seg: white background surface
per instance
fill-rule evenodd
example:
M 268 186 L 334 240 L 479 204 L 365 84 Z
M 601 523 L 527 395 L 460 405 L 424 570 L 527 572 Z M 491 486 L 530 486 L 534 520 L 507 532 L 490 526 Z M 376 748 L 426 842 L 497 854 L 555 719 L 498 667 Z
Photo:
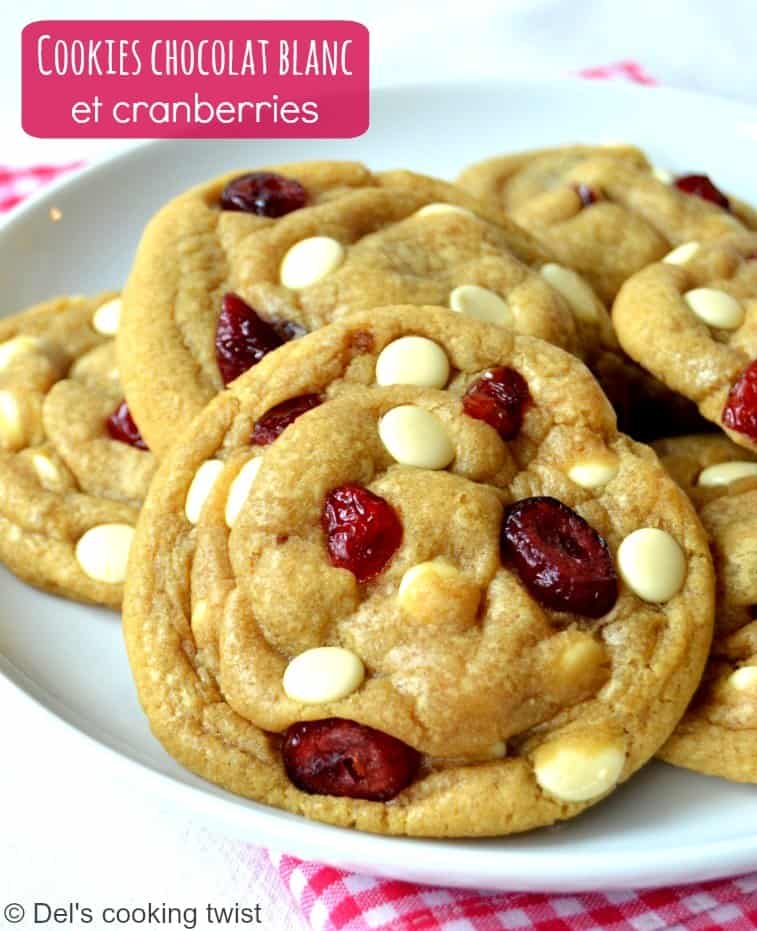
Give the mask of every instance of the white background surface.
M 682 0 L 619 2 L 615 0 L 536 0 L 441 2 L 339 2 L 332 0 L 301 2 L 217 2 L 134 0 L 128 3 L 78 2 L 31 2 L 4 4 L 0 17 L 0 120 L 3 144 L 0 160 L 7 164 L 86 157 L 113 147 L 113 143 L 51 142 L 27 139 L 21 131 L 19 113 L 20 30 L 29 21 L 44 18 L 305 18 L 356 18 L 371 28 L 373 85 L 512 74 L 557 74 L 633 57 L 662 82 L 757 102 L 757 71 L 752 63 L 757 9 L 750 0 Z M 247 847 L 212 833 L 127 786 L 109 784 L 97 771 L 83 770 L 66 737 L 0 679 L 3 738 L 0 772 L 0 903 L 46 901 L 60 905 L 77 900 L 91 905 L 160 902 L 178 905 L 260 900 L 265 928 L 286 931 L 303 927 L 272 870 Z M 454 132 L 454 113 L 450 113 L 450 131 Z

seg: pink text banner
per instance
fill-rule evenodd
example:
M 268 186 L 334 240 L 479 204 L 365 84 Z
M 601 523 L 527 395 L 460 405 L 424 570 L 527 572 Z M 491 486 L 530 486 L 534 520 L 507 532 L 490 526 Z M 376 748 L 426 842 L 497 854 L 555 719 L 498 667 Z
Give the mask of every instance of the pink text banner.
M 364 25 L 349 21 L 69 21 L 35 21 L 22 32 L 22 126 L 29 135 L 44 138 L 348 138 L 364 134 L 369 124 L 369 36 Z

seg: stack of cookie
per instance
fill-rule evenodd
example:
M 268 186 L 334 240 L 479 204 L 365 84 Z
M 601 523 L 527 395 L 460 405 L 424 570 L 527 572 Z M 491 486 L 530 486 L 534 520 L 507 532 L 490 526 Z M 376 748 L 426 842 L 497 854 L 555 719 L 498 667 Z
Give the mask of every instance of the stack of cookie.
M 757 375 L 750 374 L 750 297 L 757 313 L 757 236 L 746 229 L 753 216 L 703 180 L 660 178 L 637 149 L 575 147 L 488 160 L 463 172 L 457 185 L 405 171 L 374 173 L 357 163 L 305 163 L 225 176 L 191 190 L 165 206 L 147 226 L 122 297 L 58 300 L 6 320 L 0 329 L 0 512 L 3 560 L 25 580 L 70 597 L 118 606 L 124 590 L 124 632 L 139 696 L 156 736 L 182 764 L 233 792 L 323 821 L 378 832 L 424 836 L 497 836 L 566 819 L 606 796 L 653 757 L 734 778 L 757 779 L 750 751 L 757 703 L 757 648 L 752 642 L 751 522 L 757 526 L 757 426 Z M 731 434 L 672 437 L 707 418 Z

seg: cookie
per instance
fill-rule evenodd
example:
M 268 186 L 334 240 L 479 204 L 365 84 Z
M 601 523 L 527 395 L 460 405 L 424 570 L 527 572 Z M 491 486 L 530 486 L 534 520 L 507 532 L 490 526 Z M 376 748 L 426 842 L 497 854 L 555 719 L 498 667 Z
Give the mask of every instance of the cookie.
M 95 298 L 59 297 L 0 321 L 0 559 L 20 578 L 42 589 L 77 600 L 118 607 L 121 603 L 128 551 L 141 502 L 145 495 L 156 464 L 130 418 L 119 383 L 113 334 L 117 328 L 120 302 L 116 295 L 105 294 Z
M 127 399 L 144 437 L 159 457 L 168 449 L 176 428 L 187 424 L 216 393 L 274 347 L 356 310 L 397 303 L 444 304 L 462 313 L 500 323 L 548 340 L 588 359 L 603 346 L 616 346 L 609 319 L 601 303 L 577 274 L 556 264 L 530 235 L 516 227 L 498 211 L 480 205 L 467 194 L 443 182 L 399 170 L 372 176 L 360 165 L 351 193 L 329 191 L 321 196 L 310 175 L 327 171 L 321 163 L 279 167 L 278 172 L 297 177 L 310 194 L 305 204 L 276 219 L 224 208 L 224 191 L 237 182 L 229 175 L 195 189 L 165 206 L 146 228 L 124 295 L 124 318 L 117 345 Z
M 568 146 L 488 159 L 464 170 L 457 182 L 476 196 L 507 211 L 515 221 L 538 236 L 554 253 L 559 261 L 581 273 L 609 306 L 626 278 L 653 262 L 663 258 L 674 246 L 739 231 L 745 228 L 730 208 L 729 200 L 704 176 L 690 176 L 662 181 L 641 151 L 629 146 Z M 690 179 L 705 179 L 697 184 Z
M 717 582 L 715 633 L 711 654 L 700 689 L 680 725 L 660 752 L 661 758 L 675 765 L 741 782 L 757 782 L 757 588 L 757 457 L 721 436 L 694 436 L 668 440 L 655 445 L 665 466 L 696 503 L 703 524 L 710 535 Z
M 440 308 L 402 306 L 355 313 L 267 356 L 209 404 L 162 461 L 139 521 L 125 594 L 124 632 L 140 699 L 157 738 L 186 767 L 238 794 L 315 819 L 374 832 L 423 836 L 504 835 L 571 817 L 612 791 L 649 758 L 672 732 L 699 680 L 712 636 L 713 574 L 707 541 L 690 503 L 649 450 L 618 434 L 608 401 L 580 360 L 553 346 Z
M 757 233 L 744 233 L 688 246 L 664 262 L 654 264 L 633 276 L 622 288 L 613 307 L 613 320 L 621 346 L 632 358 L 677 393 L 695 402 L 703 416 L 723 429 L 737 444 L 757 452 Z

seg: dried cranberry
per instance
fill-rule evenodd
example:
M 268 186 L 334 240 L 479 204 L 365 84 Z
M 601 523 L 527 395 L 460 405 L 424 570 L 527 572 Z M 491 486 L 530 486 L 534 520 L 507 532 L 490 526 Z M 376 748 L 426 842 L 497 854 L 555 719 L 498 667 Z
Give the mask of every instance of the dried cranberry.
M 327 537 L 327 547 L 332 565 L 350 570 L 360 582 L 365 582 L 377 576 L 393 556 L 402 541 L 403 527 L 391 504 L 358 484 L 345 484 L 332 490 L 326 497 L 322 514 L 322 525 Z
M 589 207 L 602 199 L 598 191 L 583 183 L 579 183 L 574 185 L 573 184 L 573 189 L 579 198 L 583 208 Z
M 230 383 L 262 359 L 267 354 L 281 345 L 287 340 L 276 331 L 273 325 L 261 319 L 257 313 L 238 296 L 233 293 L 226 293 L 223 298 L 221 313 L 217 322 L 215 342 L 217 362 L 225 385 Z
M 700 198 L 727 210 L 731 209 L 729 199 L 718 189 L 707 175 L 699 174 L 693 174 L 677 177 L 674 183 L 677 188 L 683 192 Z
M 526 380 L 514 369 L 507 367 L 497 367 L 487 372 L 470 385 L 463 398 L 463 410 L 468 416 L 484 421 L 498 431 L 503 440 L 511 440 L 516 437 L 521 428 L 526 408 L 531 401 L 531 397 Z
M 114 439 L 142 450 L 148 450 L 148 447 L 144 441 L 131 415 L 126 401 L 122 401 L 106 421 L 106 427 L 110 436 Z
M 220 203 L 223 209 L 250 213 L 271 218 L 277 218 L 303 207 L 307 199 L 306 191 L 298 181 L 270 172 L 254 172 L 239 176 L 228 183 L 221 194 Z
M 593 618 L 601 617 L 613 607 L 617 598 L 617 576 L 607 543 L 581 516 L 559 501 L 550 497 L 533 497 L 518 501 L 506 509 L 502 525 L 501 544 L 503 555 L 514 567 L 529 592 L 543 605 L 554 610 L 571 612 Z
M 757 442 L 757 360 L 754 360 L 744 371 L 730 390 L 722 415 L 725 426 L 748 437 Z
M 389 801 L 412 782 L 419 768 L 420 754 L 405 743 L 380 731 L 340 717 L 320 720 L 293 724 L 286 732 L 282 750 L 284 765 L 289 779 L 301 790 L 308 793 L 381 801 Z
M 255 445 L 267 445 L 273 442 L 284 430 L 288 426 L 304 413 L 318 406 L 323 402 L 321 396 L 316 394 L 308 394 L 289 399 L 273 407 L 255 423 L 251 437 L 251 442 Z

